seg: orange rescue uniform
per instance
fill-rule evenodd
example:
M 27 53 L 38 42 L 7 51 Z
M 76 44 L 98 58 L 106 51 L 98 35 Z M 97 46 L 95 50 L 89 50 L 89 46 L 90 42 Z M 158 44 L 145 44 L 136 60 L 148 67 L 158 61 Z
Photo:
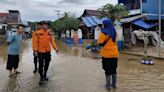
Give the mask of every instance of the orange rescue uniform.
M 51 44 L 53 48 L 57 50 L 57 46 L 55 42 L 52 34 L 47 31 L 46 31 L 42 29 L 38 30 L 35 32 L 35 36 L 34 39 L 36 40 L 32 41 L 35 43 L 33 43 L 34 49 L 34 51 L 36 51 L 40 53 L 44 53 L 52 51 L 51 50 Z
M 36 42 L 35 43 L 36 33 L 35 34 L 36 31 L 38 30 L 32 32 L 32 47 L 34 52 L 34 46 Z
M 108 40 L 108 41 L 105 45 L 105 46 L 102 47 L 100 53 L 101 56 L 105 58 L 118 58 L 118 54 L 119 56 L 118 51 L 117 39 L 116 42 L 113 42 L 111 37 L 109 40 L 107 39 L 110 37 L 104 34 L 105 33 L 100 32 L 100 35 L 98 39 L 98 44 L 102 44 L 104 41 Z

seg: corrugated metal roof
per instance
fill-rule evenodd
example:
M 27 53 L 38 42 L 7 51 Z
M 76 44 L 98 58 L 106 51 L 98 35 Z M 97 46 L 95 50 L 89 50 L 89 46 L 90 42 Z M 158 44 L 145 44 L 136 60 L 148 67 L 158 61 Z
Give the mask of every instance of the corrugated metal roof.
M 0 17 L 7 17 L 9 14 L 10 13 L 0 13 Z
M 141 18 L 145 17 L 145 15 L 139 15 L 131 17 L 121 19 L 121 23 L 128 23 Z
M 102 24 L 102 22 L 98 17 L 94 16 L 90 16 L 88 17 L 82 17 L 82 19 L 84 23 L 87 27 L 92 27 L 97 25 Z
M 145 29 L 149 29 L 156 26 L 158 24 L 149 24 L 140 19 L 134 21 L 131 23 L 137 26 L 141 27 Z
M 87 27 L 92 27 L 92 25 L 88 20 L 86 17 L 82 17 L 82 19 L 84 23 Z
M 98 17 L 94 16 L 92 16 L 92 17 L 97 24 L 102 24 L 102 22 Z

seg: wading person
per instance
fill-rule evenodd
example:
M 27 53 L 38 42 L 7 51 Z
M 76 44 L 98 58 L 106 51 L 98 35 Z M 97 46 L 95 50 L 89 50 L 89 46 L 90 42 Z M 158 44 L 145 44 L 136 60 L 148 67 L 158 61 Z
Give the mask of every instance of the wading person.
M 47 73 L 49 66 L 49 64 L 51 60 L 51 44 L 53 48 L 58 52 L 58 50 L 55 42 L 54 41 L 53 35 L 50 32 L 50 24 L 45 22 L 43 22 L 42 25 L 43 28 L 42 29 L 37 31 L 36 34 L 35 42 L 36 42 L 34 46 L 34 50 L 36 51 L 35 53 L 37 52 L 39 60 L 39 68 L 40 78 L 39 85 L 42 85 L 44 80 L 47 81 L 48 81 Z
M 22 40 L 22 36 L 21 34 L 22 34 L 24 30 L 24 25 L 18 25 L 17 28 L 16 34 L 13 34 L 9 36 L 7 40 L 8 48 L 8 54 L 7 65 L 6 69 L 9 70 L 9 75 L 10 79 L 12 77 L 16 77 L 16 76 L 19 72 L 17 70 L 19 62 L 19 57 L 21 45 Z
M 102 66 L 105 72 L 106 78 L 106 87 L 109 91 L 110 90 L 112 86 L 115 90 L 116 86 L 117 76 L 116 77 L 117 73 L 116 71 L 117 67 L 118 53 L 117 39 L 116 41 L 117 35 L 117 34 L 113 25 L 112 26 L 112 22 L 109 20 L 107 19 L 103 21 L 103 25 L 104 27 L 100 33 L 100 35 L 98 39 L 98 44 L 102 46 L 100 53 L 100 54 L 102 57 Z
M 36 42 L 35 43 L 36 34 L 35 33 L 39 30 L 41 30 L 42 26 L 41 22 L 40 22 L 38 23 L 37 24 L 37 30 L 35 31 L 33 31 L 32 36 L 32 45 L 33 49 L 34 61 L 34 69 L 33 73 L 36 73 L 38 69 L 38 57 L 37 53 L 34 49 L 34 46 Z
M 74 46 L 77 47 L 78 43 L 78 36 L 77 31 L 75 31 L 73 37 Z

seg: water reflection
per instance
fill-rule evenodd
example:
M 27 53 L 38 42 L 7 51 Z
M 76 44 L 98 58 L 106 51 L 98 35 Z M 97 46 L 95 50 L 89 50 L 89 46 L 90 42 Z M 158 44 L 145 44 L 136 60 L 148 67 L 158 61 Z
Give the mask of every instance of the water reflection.
M 16 91 L 14 92 L 19 92 L 19 89 L 20 85 L 18 85 L 18 82 L 16 78 L 12 78 L 14 79 L 9 79 L 6 85 L 3 90 L 3 92 L 11 92 Z
M 0 44 L 0 63 L 5 63 L 7 59 L 7 45 L 6 44 L 2 44 L 1 46 Z
M 73 54 L 74 56 L 78 56 L 79 54 L 79 50 L 76 46 L 74 49 L 73 47 Z
M 63 41 L 57 40 L 59 41 L 56 41 L 59 49 L 60 49 L 61 52 L 67 54 L 75 56 L 82 56 L 80 54 L 80 50 L 78 50 L 82 48 L 74 47 L 73 45 L 69 45 L 65 43 L 61 42 Z

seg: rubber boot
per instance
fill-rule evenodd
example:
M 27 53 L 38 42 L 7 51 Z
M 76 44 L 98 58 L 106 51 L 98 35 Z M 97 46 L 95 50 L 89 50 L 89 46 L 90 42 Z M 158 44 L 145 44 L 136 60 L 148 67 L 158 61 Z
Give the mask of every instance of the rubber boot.
M 40 74 L 40 78 L 39 85 L 43 85 L 44 79 L 43 73 L 41 71 Z
M 36 73 L 38 71 L 37 66 L 38 60 L 36 56 L 34 56 L 34 69 L 33 73 Z
M 39 82 L 39 85 L 43 85 L 44 80 L 43 76 L 42 76 Z
M 36 73 L 37 72 L 37 68 L 35 68 L 33 72 L 34 73 Z
M 116 84 L 117 80 L 117 76 L 118 75 L 114 74 L 112 76 L 112 86 L 115 90 L 117 88 Z
M 111 80 L 112 76 L 111 75 L 107 75 L 109 76 L 106 76 L 106 86 L 107 90 L 110 90 L 111 88 Z
M 46 81 L 50 80 L 49 79 L 45 73 L 44 75 L 44 80 Z

